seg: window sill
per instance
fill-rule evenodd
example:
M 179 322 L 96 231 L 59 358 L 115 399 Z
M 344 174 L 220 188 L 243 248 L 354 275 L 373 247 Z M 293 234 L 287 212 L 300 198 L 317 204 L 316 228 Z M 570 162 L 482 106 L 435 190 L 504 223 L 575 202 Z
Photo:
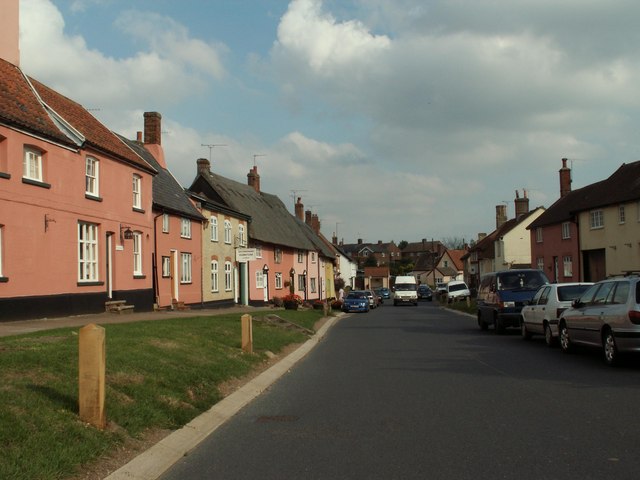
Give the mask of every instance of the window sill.
M 96 196 L 86 193 L 85 192 L 85 197 L 86 199 L 94 201 L 101 202 L 103 201 L 102 197 Z
M 104 286 L 105 283 L 101 281 L 96 281 L 94 282 L 78 282 L 77 285 L 79 287 L 89 287 L 100 286 Z
M 9 280 L 9 278 L 7 277 L 0 276 L 0 283 L 7 283 Z
M 190 281 L 186 282 L 180 282 L 181 285 L 192 285 L 192 282 Z
M 11 174 L 3 172 L 0 172 L 0 178 L 6 179 L 10 179 L 11 178 Z
M 146 279 L 146 275 L 134 275 L 133 278 L 136 279 Z
M 135 212 L 140 213 L 144 213 L 142 214 L 146 213 L 145 210 L 137 207 L 133 207 L 132 210 Z
M 47 183 L 36 180 L 26 178 L 22 178 L 22 183 L 34 186 L 50 189 L 51 185 Z

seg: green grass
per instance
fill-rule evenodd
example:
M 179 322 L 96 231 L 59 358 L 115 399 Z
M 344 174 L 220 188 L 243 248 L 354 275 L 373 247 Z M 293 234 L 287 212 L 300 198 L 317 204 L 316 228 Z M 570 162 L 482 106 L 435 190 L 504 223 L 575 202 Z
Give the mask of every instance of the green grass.
M 0 478 L 23 479 L 62 479 L 77 473 L 80 467 L 122 444 L 127 437 L 139 438 L 148 428 L 177 429 L 222 399 L 218 387 L 222 382 L 245 375 L 266 359 L 266 351 L 277 353 L 288 344 L 302 342 L 309 337 L 297 330 L 279 328 L 256 320 L 268 312 L 258 312 L 253 321 L 254 354 L 244 354 L 241 349 L 240 314 L 105 325 L 106 343 L 106 410 L 108 429 L 99 430 L 81 422 L 78 417 L 78 329 L 60 329 L 0 339 Z M 322 311 L 283 311 L 270 312 L 310 329 L 321 316 Z
M 470 301 L 469 307 L 466 301 L 459 301 L 451 303 L 441 302 L 445 307 L 452 309 L 471 314 L 471 315 L 475 316 L 477 312 L 476 305 L 476 301 L 473 297 Z

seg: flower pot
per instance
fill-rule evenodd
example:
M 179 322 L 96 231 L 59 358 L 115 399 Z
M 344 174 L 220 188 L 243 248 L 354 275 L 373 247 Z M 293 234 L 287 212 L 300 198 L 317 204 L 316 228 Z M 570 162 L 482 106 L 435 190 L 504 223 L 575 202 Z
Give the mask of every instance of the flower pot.
M 285 301 L 283 304 L 285 309 L 292 310 L 297 310 L 298 308 L 298 303 L 295 301 Z

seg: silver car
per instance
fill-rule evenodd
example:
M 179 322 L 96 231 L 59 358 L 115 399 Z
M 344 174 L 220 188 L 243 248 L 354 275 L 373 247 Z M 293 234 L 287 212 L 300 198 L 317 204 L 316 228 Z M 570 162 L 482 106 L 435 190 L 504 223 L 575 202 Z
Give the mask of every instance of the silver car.
M 534 295 L 533 299 L 522 308 L 521 336 L 525 339 L 529 339 L 535 334 L 544 335 L 547 346 L 553 346 L 556 342 L 558 335 L 558 323 L 561 313 L 571 306 L 571 302 L 582 295 L 594 283 L 590 282 L 584 283 L 570 282 L 572 283 L 545 284 L 541 286 Z
M 611 366 L 619 362 L 619 353 L 630 352 L 640 352 L 640 277 L 635 276 L 618 277 L 601 281 L 593 285 L 578 299 L 573 302 L 571 307 L 562 313 L 559 323 L 559 331 L 560 345 L 564 352 L 570 352 L 574 344 L 601 348 L 605 362 Z

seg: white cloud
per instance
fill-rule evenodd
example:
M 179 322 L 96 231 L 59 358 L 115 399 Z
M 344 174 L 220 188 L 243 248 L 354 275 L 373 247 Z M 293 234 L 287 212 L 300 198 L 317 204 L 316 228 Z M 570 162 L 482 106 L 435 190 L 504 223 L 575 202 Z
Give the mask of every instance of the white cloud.
M 220 45 L 209 45 L 199 40 L 190 38 L 186 28 L 163 16 L 130 11 L 123 13 L 117 24 L 121 31 L 143 43 L 144 49 L 122 59 L 108 57 L 96 50 L 90 48 L 82 37 L 66 33 L 64 20 L 58 9 L 48 0 L 22 0 L 21 5 L 21 65 L 27 73 L 38 79 L 45 79 L 50 86 L 61 92 L 90 107 L 103 109 L 103 117 L 114 118 L 121 114 L 121 110 L 140 108 L 150 104 L 160 109 L 208 88 L 208 82 L 221 78 L 225 74 L 220 55 L 225 49 Z

